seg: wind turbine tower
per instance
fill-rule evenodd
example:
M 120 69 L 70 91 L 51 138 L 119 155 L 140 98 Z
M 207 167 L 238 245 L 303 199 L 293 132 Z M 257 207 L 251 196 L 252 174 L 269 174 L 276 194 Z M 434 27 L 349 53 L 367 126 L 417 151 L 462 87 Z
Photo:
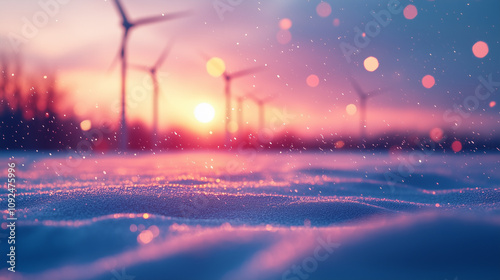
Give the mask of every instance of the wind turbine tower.
M 120 129 L 120 135 L 119 139 L 120 143 L 120 150 L 124 152 L 127 148 L 128 141 L 126 117 L 126 88 L 127 66 L 127 59 L 126 54 L 128 37 L 132 29 L 136 27 L 156 23 L 175 19 L 187 16 L 189 12 L 182 12 L 166 14 L 144 18 L 132 21 L 127 15 L 122 5 L 120 0 L 114 0 L 115 5 L 122 18 L 123 33 L 119 57 L 121 61 L 121 106 Z
M 171 44 L 169 44 L 164 50 L 154 65 L 150 67 L 145 66 L 141 65 L 131 65 L 132 67 L 149 73 L 151 77 L 153 84 L 153 132 L 152 139 L 153 149 L 157 146 L 158 142 L 157 140 L 158 130 L 159 108 L 159 95 L 160 89 L 158 79 L 158 70 L 161 66 L 168 56 L 171 50 Z

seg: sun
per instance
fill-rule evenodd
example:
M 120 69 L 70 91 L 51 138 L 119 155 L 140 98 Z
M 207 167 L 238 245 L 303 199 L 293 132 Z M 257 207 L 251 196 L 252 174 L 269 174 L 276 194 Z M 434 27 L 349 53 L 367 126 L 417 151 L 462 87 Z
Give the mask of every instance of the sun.
M 194 112 L 195 117 L 199 122 L 203 123 L 207 123 L 213 120 L 215 113 L 213 106 L 207 103 L 200 103 L 195 107 Z

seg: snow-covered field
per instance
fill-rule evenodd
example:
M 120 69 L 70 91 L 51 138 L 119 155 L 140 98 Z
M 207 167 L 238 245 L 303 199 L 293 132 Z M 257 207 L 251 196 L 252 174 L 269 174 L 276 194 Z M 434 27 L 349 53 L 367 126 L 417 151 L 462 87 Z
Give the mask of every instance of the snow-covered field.
M 434 154 L 416 158 L 406 153 L 391 155 L 384 153 L 214 153 L 200 153 L 174 153 L 154 155 L 92 155 L 83 160 L 55 155 L 15 154 L 18 180 L 16 203 L 18 220 L 16 230 L 16 274 L 2 269 L 0 279 L 137 279 L 236 279 L 294 279 L 500 279 L 500 155 L 452 155 Z M 3 221 L 7 218 L 6 187 L 8 154 L 1 156 L 3 190 L 1 194 Z M 1 239 L 2 268 L 6 267 L 6 224 L 4 221 Z

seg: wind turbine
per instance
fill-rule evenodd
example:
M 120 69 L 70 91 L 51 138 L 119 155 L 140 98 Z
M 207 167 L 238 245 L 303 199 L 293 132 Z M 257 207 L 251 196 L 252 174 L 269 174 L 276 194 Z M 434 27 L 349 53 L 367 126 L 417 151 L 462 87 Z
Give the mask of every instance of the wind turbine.
M 159 90 L 160 92 L 157 74 L 159 69 L 168 56 L 171 50 L 171 43 L 165 47 L 165 48 L 156 62 L 153 66 L 149 67 L 141 65 L 131 65 L 131 67 L 144 71 L 149 73 L 153 82 L 153 139 L 152 137 L 153 149 L 157 144 L 158 122 L 158 115 L 159 117 L 158 109 L 159 101 L 158 103 Z
M 264 107 L 266 103 L 267 103 L 275 97 L 269 97 L 262 99 L 260 99 L 254 96 L 255 95 L 250 95 L 250 98 L 254 100 L 258 106 L 259 108 L 259 133 L 262 133 L 265 125 L 265 109 Z
M 237 113 L 238 133 L 240 137 L 238 138 L 242 138 L 243 122 L 243 101 L 245 98 L 245 96 L 241 96 L 237 97 L 237 104 L 238 104 L 237 108 Z
M 360 101 L 359 105 L 360 117 L 360 137 L 363 142 L 366 138 L 366 122 L 367 124 L 366 115 L 366 107 L 368 99 L 369 99 L 378 95 L 382 94 L 387 89 L 382 89 L 380 88 L 372 91 L 366 92 L 362 89 L 358 83 L 351 77 L 349 77 L 350 80 L 353 88 L 358 96 Z
M 225 82 L 225 90 L 226 108 L 225 113 L 226 111 L 226 120 L 225 124 L 226 138 L 226 146 L 229 146 L 230 132 L 229 126 L 231 122 L 231 81 L 236 78 L 239 78 L 253 74 L 262 70 L 262 67 L 258 67 L 248 68 L 243 70 L 232 73 L 229 73 L 225 70 L 222 75 Z
M 127 40 L 131 29 L 139 26 L 181 18 L 189 14 L 186 12 L 182 12 L 166 14 L 162 14 L 162 16 L 156 16 L 148 17 L 132 21 L 130 20 L 121 4 L 120 0 L 115 0 L 114 2 L 116 7 L 122 18 L 123 34 L 119 56 L 121 60 L 121 115 L 120 128 L 121 132 L 120 143 L 120 148 L 122 151 L 126 151 L 128 141 L 126 119 L 126 77 L 127 71 L 126 50 Z
M 238 130 L 240 139 L 242 138 L 243 128 L 243 100 L 252 94 L 249 93 L 243 96 L 238 96 L 237 99 L 237 118 Z
M 235 72 L 230 73 L 225 69 L 220 69 L 224 71 L 221 76 L 223 78 L 225 85 L 224 89 L 226 106 L 225 107 L 225 113 L 226 117 L 225 122 L 225 141 L 226 147 L 229 147 L 230 136 L 231 132 L 230 131 L 229 126 L 231 122 L 231 82 L 233 79 L 240 78 L 256 73 L 263 70 L 264 66 L 259 66 L 255 67 L 249 68 Z M 205 54 L 204 57 L 209 59 Z

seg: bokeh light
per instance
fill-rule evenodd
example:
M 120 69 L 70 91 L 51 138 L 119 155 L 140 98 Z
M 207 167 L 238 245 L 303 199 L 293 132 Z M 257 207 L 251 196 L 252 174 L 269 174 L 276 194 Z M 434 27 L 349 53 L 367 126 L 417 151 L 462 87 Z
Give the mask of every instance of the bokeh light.
M 430 138 L 435 142 L 439 142 L 443 139 L 444 135 L 444 133 L 442 129 L 438 127 L 436 127 L 431 130 L 429 134 Z
M 319 79 L 317 75 L 312 74 L 308 76 L 306 80 L 307 85 L 311 87 L 315 87 L 319 85 Z
M 336 27 L 340 26 L 340 20 L 337 18 L 336 17 L 333 21 L 333 25 Z
M 491 101 L 489 104 L 489 105 L 492 109 L 495 105 L 496 107 L 496 102 L 495 101 Z
M 372 56 L 368 57 L 364 60 L 364 66 L 367 71 L 372 72 L 376 70 L 379 66 L 379 64 L 378 59 Z
M 86 131 L 90 130 L 91 128 L 91 121 L 89 120 L 85 120 L 81 122 L 80 125 L 81 130 Z
M 357 109 L 356 105 L 352 104 L 350 104 L 346 106 L 346 111 L 348 115 L 352 115 L 356 114 L 357 110 Z
M 330 5 L 326 2 L 321 2 L 321 3 L 317 5 L 316 10 L 317 14 L 321 17 L 327 17 L 331 14 L 332 10 Z
M 144 219 L 147 219 L 151 216 L 147 213 L 144 213 L 143 216 Z
M 433 87 L 435 84 L 435 80 L 433 76 L 431 75 L 425 75 L 422 79 L 422 84 L 425 88 L 429 89 Z
M 453 142 L 451 148 L 452 146 L 452 150 L 456 153 L 462 150 L 462 145 L 460 141 L 457 140 Z
M 282 30 L 278 31 L 276 36 L 277 40 L 280 44 L 287 44 L 291 41 L 292 37 L 290 31 L 286 30 Z
M 489 47 L 488 46 L 485 42 L 481 41 L 478 41 L 473 45 L 472 50 L 474 55 L 479 58 L 483 58 L 487 55 L 489 51 Z
M 133 224 L 131 224 L 129 228 L 131 232 L 136 232 L 138 230 L 137 225 Z
M 292 22 L 291 20 L 287 18 L 284 18 L 279 21 L 279 25 L 280 29 L 285 30 L 287 30 L 291 28 L 292 26 Z
M 149 230 L 144 230 L 138 235 L 137 240 L 140 244 L 146 244 L 150 243 L 153 239 L 154 237 L 153 233 Z
M 418 13 L 417 8 L 413 5 L 410 4 L 405 7 L 403 13 L 405 18 L 409 20 L 410 20 L 414 19 L 417 15 Z
M 153 225 L 149 227 L 148 230 L 152 233 L 154 238 L 155 238 L 159 235 L 160 231 L 158 227 L 155 225 Z
M 219 77 L 224 73 L 226 68 L 225 65 L 224 61 L 220 58 L 216 57 L 212 57 L 214 58 L 209 59 L 206 64 L 207 73 L 214 77 Z
M 340 140 L 338 140 L 335 144 L 335 148 L 341 149 L 340 148 L 344 147 L 345 143 L 344 141 Z

